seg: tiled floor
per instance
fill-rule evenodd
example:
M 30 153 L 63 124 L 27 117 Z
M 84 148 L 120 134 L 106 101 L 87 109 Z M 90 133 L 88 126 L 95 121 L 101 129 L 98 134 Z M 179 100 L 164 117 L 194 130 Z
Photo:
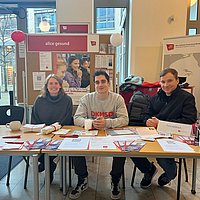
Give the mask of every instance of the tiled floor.
M 148 189 L 144 190 L 140 188 L 139 184 L 142 177 L 142 174 L 137 170 L 134 186 L 134 189 L 130 185 L 130 181 L 132 174 L 133 164 L 131 160 L 127 159 L 125 167 L 126 189 L 122 191 L 122 200 L 172 200 L 176 199 L 176 195 L 177 179 L 173 180 L 170 184 L 162 188 L 157 186 L 157 179 L 161 172 L 161 170 L 158 166 L 159 171 L 155 178 L 154 178 L 152 186 Z M 79 199 L 82 200 L 106 200 L 110 199 L 110 177 L 109 172 L 111 168 L 112 158 L 102 157 L 95 157 L 95 161 L 93 163 L 91 157 L 87 159 L 89 175 L 89 189 L 84 192 Z M 8 187 L 5 185 L 6 177 L 0 181 L 0 200 L 33 200 L 33 189 L 32 176 L 33 173 L 31 165 L 29 172 L 28 185 L 26 190 L 23 189 L 24 173 L 24 169 L 25 165 L 23 161 L 13 170 L 11 175 L 10 186 Z M 182 175 L 181 200 L 200 200 L 200 180 L 197 173 L 197 180 L 196 195 L 191 194 L 191 176 L 192 160 L 187 158 L 187 164 L 189 176 L 189 181 L 187 184 L 184 179 L 184 172 Z M 68 196 L 63 196 L 62 192 L 59 187 L 59 167 L 57 167 L 54 180 L 52 185 L 50 189 L 51 193 L 51 199 L 62 200 L 69 200 Z M 40 199 L 44 200 L 44 173 L 40 173 Z M 76 177 L 73 173 L 72 181 L 73 187 L 76 182 Z M 200 168 L 197 169 L 200 171 Z

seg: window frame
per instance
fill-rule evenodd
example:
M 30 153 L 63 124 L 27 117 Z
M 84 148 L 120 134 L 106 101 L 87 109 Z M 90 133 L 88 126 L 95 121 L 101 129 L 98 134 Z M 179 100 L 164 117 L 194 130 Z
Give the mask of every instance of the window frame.
M 190 14 L 191 8 L 190 6 L 191 0 L 188 0 L 187 14 L 187 18 L 186 31 L 186 35 L 189 35 L 189 30 L 192 29 L 196 29 L 196 34 L 200 34 L 200 1 L 198 0 L 197 1 L 197 20 L 190 20 Z

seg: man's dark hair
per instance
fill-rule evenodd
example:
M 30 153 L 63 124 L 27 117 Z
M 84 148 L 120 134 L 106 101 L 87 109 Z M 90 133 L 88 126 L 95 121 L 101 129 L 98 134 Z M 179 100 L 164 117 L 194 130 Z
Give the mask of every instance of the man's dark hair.
M 162 77 L 164 76 L 168 73 L 174 74 L 172 75 L 176 78 L 174 79 L 178 79 L 178 73 L 175 69 L 171 68 L 168 68 L 164 69 L 162 72 L 161 70 L 160 77 Z
M 95 72 L 93 78 L 94 83 L 95 81 L 95 77 L 98 76 L 102 75 L 106 77 L 104 78 L 106 78 L 108 82 L 110 82 L 109 77 L 109 76 L 106 72 L 102 70 L 99 70 Z

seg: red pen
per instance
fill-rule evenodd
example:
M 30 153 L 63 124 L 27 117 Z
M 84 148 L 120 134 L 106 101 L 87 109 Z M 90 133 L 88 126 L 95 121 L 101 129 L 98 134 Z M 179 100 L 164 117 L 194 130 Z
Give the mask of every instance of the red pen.
M 60 135 L 61 138 L 78 138 L 80 136 L 78 135 Z
M 25 142 L 21 141 L 16 142 L 18 141 L 15 142 L 11 142 L 8 141 L 4 143 L 11 144 L 23 144 Z
M 8 136 L 4 136 L 1 138 L 21 138 L 21 135 L 10 135 Z

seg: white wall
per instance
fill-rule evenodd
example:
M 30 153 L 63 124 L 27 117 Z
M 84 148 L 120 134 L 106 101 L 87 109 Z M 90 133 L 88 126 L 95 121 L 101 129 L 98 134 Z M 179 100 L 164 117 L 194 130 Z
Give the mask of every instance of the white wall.
M 63 23 L 89 23 L 90 33 L 92 33 L 93 29 L 92 29 L 94 21 L 93 23 L 94 16 L 93 18 L 93 0 L 56 0 L 56 10 L 57 24 Z
M 162 51 L 162 42 L 163 38 L 181 36 L 185 35 L 186 31 L 187 9 L 187 0 L 132 0 L 131 3 L 132 15 L 130 18 L 131 28 L 130 33 L 131 37 L 130 56 L 130 73 L 131 73 L 145 77 L 145 81 L 157 81 L 159 78 L 159 72 L 161 71 Z M 173 16 L 175 20 L 170 23 L 169 24 L 168 19 Z

